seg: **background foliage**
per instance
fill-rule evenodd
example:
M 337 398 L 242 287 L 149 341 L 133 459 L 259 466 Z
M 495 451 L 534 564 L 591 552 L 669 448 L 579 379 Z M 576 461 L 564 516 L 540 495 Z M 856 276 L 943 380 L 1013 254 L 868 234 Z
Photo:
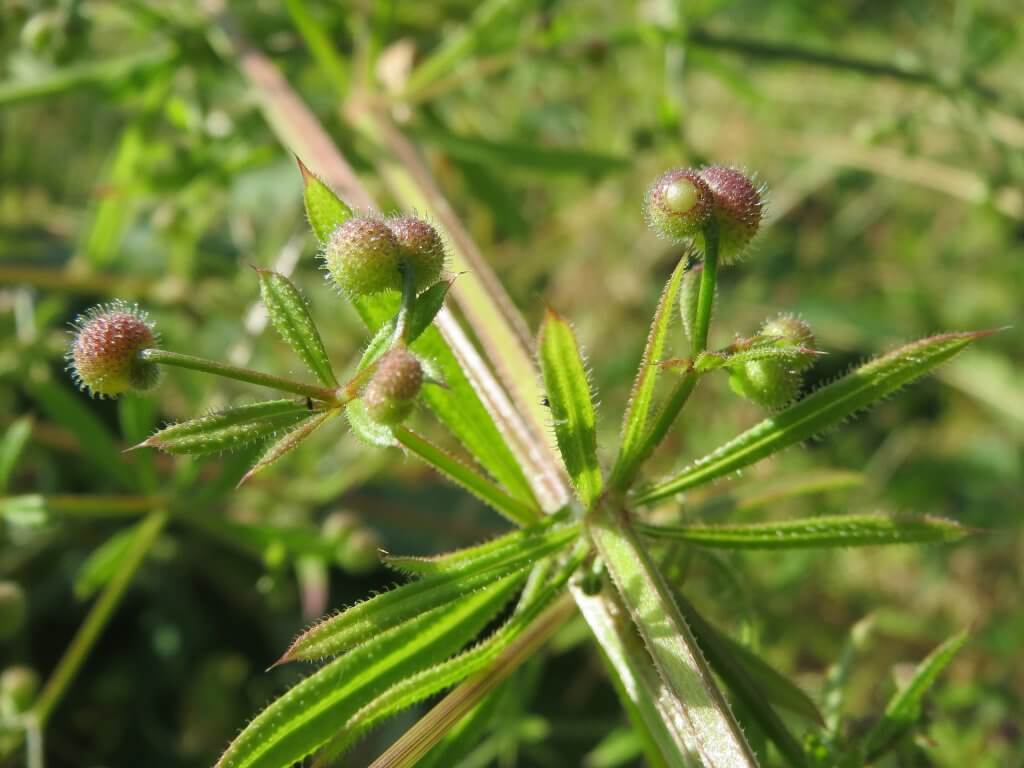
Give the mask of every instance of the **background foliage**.
M 621 413 L 654 305 L 678 253 L 646 232 L 638 215 L 642 190 L 665 167 L 714 161 L 754 168 L 770 188 L 769 221 L 750 260 L 721 274 L 718 342 L 727 327 L 751 331 L 778 307 L 800 312 L 813 324 L 828 355 L 813 368 L 809 385 L 826 381 L 871 353 L 938 330 L 1018 326 L 978 344 L 927 380 L 833 435 L 748 472 L 734 484 L 829 465 L 864 473 L 857 487 L 770 508 L 778 516 L 873 509 L 941 514 L 986 532 L 955 547 L 733 554 L 726 559 L 699 554 L 678 564 L 691 598 L 775 664 L 816 692 L 858 621 L 871 623 L 851 676 L 846 708 L 853 716 L 879 710 L 892 690 L 891 676 L 966 625 L 973 635 L 936 689 L 933 717 L 910 764 L 1006 766 L 1024 758 L 1019 716 L 1024 680 L 1019 664 L 1024 432 L 1020 315 L 1024 297 L 1024 57 L 1015 2 L 803 3 L 695 2 L 683 12 L 670 2 L 364 2 L 324 3 L 236 3 L 232 19 L 284 72 L 381 199 L 374 138 L 354 129 L 338 105 L 367 78 L 402 91 L 411 65 L 442 50 L 394 112 L 534 328 L 541 322 L 542 298 L 574 321 L 608 414 Z M 0 576 L 17 580 L 29 592 L 29 628 L 0 647 L 1 661 L 51 671 L 119 556 L 118 538 L 140 510 L 46 506 L 32 494 L 167 494 L 172 519 L 47 729 L 47 765 L 209 765 L 246 719 L 298 673 L 290 668 L 261 672 L 310 618 L 389 584 L 393 576 L 282 538 L 275 525 L 316 530 L 331 512 L 349 509 L 390 551 L 419 553 L 473 543 L 503 528 L 479 503 L 395 452 L 368 451 L 350 435 L 322 434 L 238 492 L 228 492 L 246 465 L 238 454 L 198 461 L 119 451 L 145 437 L 152 425 L 253 398 L 251 388 L 175 371 L 150 398 L 100 402 L 74 392 L 62 368 L 67 322 L 98 299 L 133 298 L 153 312 L 167 347 L 286 373 L 301 366 L 265 325 L 250 264 L 292 271 L 309 295 L 333 360 L 357 359 L 364 336 L 357 317 L 320 281 L 293 161 L 261 115 L 258 94 L 242 79 L 214 3 L 2 0 L 0 22 L 0 430 L 32 427 L 16 460 L 1 462 Z M 526 667 L 496 734 L 479 749 L 476 764 L 611 765 L 621 744 L 621 713 L 580 624 L 570 624 L 551 655 Z M 729 393 L 723 378 L 702 388 L 662 462 L 701 455 L 759 417 Z M 355 766 L 375 754 L 411 721 L 411 714 L 373 734 L 352 759 Z M 612 444 L 619 419 L 598 421 L 598 445 Z

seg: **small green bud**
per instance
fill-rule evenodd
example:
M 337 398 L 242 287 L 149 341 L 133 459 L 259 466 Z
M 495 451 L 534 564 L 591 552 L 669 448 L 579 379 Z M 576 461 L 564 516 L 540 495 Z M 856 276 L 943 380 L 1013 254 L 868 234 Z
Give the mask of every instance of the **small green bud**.
M 329 275 L 348 298 L 352 299 L 389 290 L 402 290 L 402 276 L 399 268 L 400 256 L 398 243 L 392 232 L 383 220 L 371 217 L 352 217 L 334 229 L 324 246 L 322 255 Z
M 759 332 L 763 336 L 779 337 L 781 342 L 785 345 L 813 349 L 815 345 L 815 337 L 809 325 L 801 319 L 793 315 L 783 314 L 764 322 Z M 801 371 L 806 369 L 813 363 L 814 355 L 810 351 L 792 356 L 787 361 L 794 370 Z
M 645 199 L 644 212 L 649 226 L 659 235 L 674 240 L 683 240 L 699 234 L 712 213 L 713 199 L 710 188 L 694 169 L 677 168 L 669 171 L 657 179 L 648 190 Z
M 721 166 L 712 166 L 700 170 L 699 176 L 711 190 L 713 197 L 713 212 L 718 225 L 719 249 L 719 259 L 722 264 L 728 264 L 737 260 L 759 229 L 763 211 L 762 190 L 755 186 L 749 177 L 739 170 Z
M 9 717 L 14 717 L 28 711 L 33 702 L 39 687 L 39 678 L 34 670 L 25 666 L 13 666 L 5 669 L 0 675 L 0 714 Z
M 92 308 L 74 322 L 74 336 L 67 355 L 68 366 L 76 383 L 94 396 L 116 396 L 131 390 L 144 390 L 153 387 L 160 377 L 157 365 L 140 360 L 139 353 L 156 345 L 157 338 L 147 314 L 135 305 L 118 301 Z
M 423 369 L 418 359 L 404 348 L 396 347 L 383 355 L 378 362 L 377 367 L 363 393 L 363 399 L 369 416 L 377 423 L 392 426 L 399 424 L 406 419 L 411 412 L 421 388 L 423 380 Z
M 793 400 L 798 393 L 801 381 L 799 374 L 788 367 L 786 363 L 773 359 L 749 361 L 730 369 L 729 384 L 735 393 L 772 410 L 782 408 Z
M 400 261 L 410 266 L 414 272 L 416 289 L 422 290 L 437 282 L 444 267 L 446 255 L 444 243 L 438 232 L 430 223 L 412 216 L 402 216 L 389 219 L 386 223 L 398 243 Z
M 685 333 L 688 339 L 692 339 L 693 328 L 696 322 L 696 318 L 703 267 L 703 263 L 697 263 L 689 267 L 683 276 L 679 291 L 679 308 Z
M 20 631 L 25 619 L 26 611 L 26 599 L 22 588 L 16 583 L 9 581 L 0 581 L 0 640 L 8 639 Z

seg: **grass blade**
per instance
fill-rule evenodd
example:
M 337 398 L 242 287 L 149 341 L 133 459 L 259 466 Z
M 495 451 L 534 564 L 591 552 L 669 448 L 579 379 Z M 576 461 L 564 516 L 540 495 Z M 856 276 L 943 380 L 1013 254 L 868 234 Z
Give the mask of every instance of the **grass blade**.
M 913 517 L 891 517 L 880 515 L 858 515 L 854 514 L 748 524 L 663 526 L 639 523 L 635 526 L 639 532 L 652 538 L 682 541 L 711 548 L 764 550 L 867 546 L 919 543 L 933 543 L 954 541 L 970 534 L 970 530 L 951 520 L 931 516 Z
M 938 677 L 967 642 L 968 632 L 964 630 L 945 641 L 918 665 L 910 682 L 889 701 L 882 719 L 874 726 L 865 739 L 865 752 L 869 761 L 873 761 L 906 734 L 920 718 L 923 699 Z
M 509 495 L 499 487 L 466 464 L 447 453 L 416 433 L 401 427 L 393 429 L 394 439 L 412 453 L 510 520 L 520 526 L 527 525 L 541 517 L 541 511 L 535 506 L 527 504 Z
M 687 258 L 683 257 L 677 265 L 663 291 L 654 315 L 643 355 L 633 386 L 623 423 L 621 444 L 610 482 L 612 487 L 622 490 L 628 487 L 634 478 L 637 466 L 642 459 L 641 452 L 649 413 L 651 409 L 655 386 L 660 369 L 659 364 L 664 354 L 665 342 L 675 311 L 676 302 L 682 280 L 686 270 Z
M 930 337 L 904 346 L 861 366 L 848 375 L 818 390 L 789 408 L 768 418 L 678 474 L 637 494 L 636 503 L 646 504 L 724 476 L 822 432 L 899 389 L 950 358 L 974 341 L 992 332 L 984 331 L 969 333 L 953 333 Z
M 271 322 L 280 335 L 324 385 L 337 388 L 338 383 L 333 371 L 322 340 L 309 311 L 306 300 L 295 286 L 286 276 L 269 270 L 257 269 L 261 294 Z
M 585 508 L 590 509 L 601 494 L 602 478 L 597 456 L 596 433 L 596 422 L 589 381 L 575 336 L 568 322 L 549 308 L 544 319 L 538 343 L 540 362 L 558 445 L 571 480 Z
M 305 403 L 289 399 L 281 399 L 251 404 L 228 409 L 167 427 L 159 431 L 143 442 L 141 446 L 157 448 L 169 453 L 201 455 L 229 450 L 267 439 L 281 429 L 286 429 L 308 417 L 310 413 Z
M 522 580 L 517 575 L 496 581 L 452 605 L 439 606 L 387 631 L 378 632 L 366 643 L 328 664 L 289 690 L 260 713 L 229 746 L 218 762 L 216 768 L 285 768 L 302 759 L 329 741 L 352 715 L 390 687 L 409 677 L 446 659 L 474 637 L 508 601 Z

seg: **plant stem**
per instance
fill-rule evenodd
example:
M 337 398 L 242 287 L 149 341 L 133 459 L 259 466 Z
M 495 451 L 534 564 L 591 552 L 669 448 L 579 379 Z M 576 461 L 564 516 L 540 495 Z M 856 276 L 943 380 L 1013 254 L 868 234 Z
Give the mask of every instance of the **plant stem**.
M 166 523 L 169 515 L 163 510 L 154 510 L 143 520 L 118 568 L 93 606 L 53 672 L 33 708 L 32 713 L 41 730 L 85 661 L 119 603 L 136 572 Z
M 141 358 L 147 362 L 199 371 L 222 377 L 229 378 L 303 396 L 330 403 L 337 402 L 336 390 L 315 385 L 311 385 L 249 369 L 194 356 L 158 349 L 146 349 L 139 353 Z
M 415 274 L 413 266 L 406 261 L 401 267 L 403 281 L 402 286 L 402 298 L 396 322 L 395 334 L 393 338 L 403 345 L 407 343 L 406 334 L 409 326 L 408 319 L 414 309 L 416 300 Z
M 686 714 L 685 721 L 679 725 L 688 750 L 699 760 L 699 764 L 711 768 L 756 766 L 757 762 L 715 682 L 693 635 L 681 614 L 664 579 L 632 529 L 627 512 L 614 498 L 607 497 L 585 518 L 591 537 L 635 625 L 639 631 L 669 694 L 681 703 Z
M 702 352 L 706 350 L 716 286 L 719 251 L 719 236 L 717 222 L 712 218 L 703 230 L 704 246 L 704 258 L 698 297 L 698 301 L 692 339 L 692 352 L 694 359 Z

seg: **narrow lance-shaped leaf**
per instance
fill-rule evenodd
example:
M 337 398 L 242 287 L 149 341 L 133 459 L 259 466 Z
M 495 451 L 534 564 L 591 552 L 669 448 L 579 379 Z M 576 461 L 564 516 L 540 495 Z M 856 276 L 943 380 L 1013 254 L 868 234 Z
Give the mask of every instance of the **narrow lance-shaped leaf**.
M 638 454 L 641 448 L 647 425 L 647 418 L 651 409 L 655 386 L 660 369 L 659 363 L 664 353 L 665 343 L 674 313 L 677 297 L 688 259 L 684 256 L 677 265 L 663 291 L 652 322 L 643 356 L 634 382 L 632 392 L 624 419 L 621 445 L 612 476 L 611 485 L 616 486 L 621 482 L 628 484 L 638 461 L 642 458 Z
M 941 673 L 966 643 L 969 634 L 964 630 L 950 638 L 937 648 L 918 665 L 909 683 L 889 701 L 882 719 L 874 726 L 865 739 L 865 750 L 868 760 L 872 761 L 883 753 L 908 731 L 920 718 L 923 699 Z
M 337 740 L 328 747 L 325 756 L 336 757 L 346 750 L 364 733 L 375 724 L 428 697 L 494 665 L 501 654 L 526 632 L 548 606 L 562 592 L 565 584 L 586 557 L 588 547 L 583 543 L 567 560 L 553 577 L 523 611 L 516 614 L 491 636 L 458 655 L 402 681 L 386 691 L 352 717 Z M 560 614 L 568 615 L 563 609 Z
M 476 559 L 473 563 L 458 571 L 430 576 L 376 596 L 323 621 L 304 632 L 294 641 L 280 661 L 311 660 L 339 653 L 363 642 L 383 629 L 403 622 L 423 611 L 442 605 L 456 603 L 475 590 L 500 578 L 524 571 L 536 562 L 567 545 L 565 537 L 543 538 L 526 542 L 512 550 L 500 551 Z
M 584 365 L 575 336 L 568 322 L 549 308 L 542 326 L 538 347 L 542 371 L 557 442 L 571 480 L 585 508 L 591 508 L 602 491 L 602 479 L 597 456 L 595 416 L 591 392 Z
M 352 210 L 322 181 L 311 172 L 301 160 L 297 160 L 303 178 L 304 188 L 303 196 L 308 219 L 313 230 L 319 241 L 325 242 L 334 230 L 354 215 Z
M 420 337 L 425 330 L 432 324 L 434 319 L 440 311 L 451 287 L 451 282 L 441 281 L 429 287 L 418 296 L 408 317 L 405 330 L 405 342 L 410 344 Z
M 376 695 L 421 670 L 437 664 L 457 651 L 477 634 L 509 600 L 521 581 L 519 577 L 506 577 L 468 596 L 454 605 L 439 607 L 421 614 L 412 620 L 386 631 L 377 632 L 368 642 L 330 663 L 299 683 L 272 703 L 249 724 L 228 748 L 217 763 L 217 768 L 283 768 L 301 760 L 329 741 L 353 714 L 373 700 Z
M 473 570 L 481 563 L 493 561 L 499 562 L 539 546 L 545 548 L 550 545 L 556 549 L 579 537 L 580 524 L 559 522 L 561 515 L 550 515 L 541 523 L 509 533 L 482 544 L 431 557 L 385 556 L 385 565 L 411 575 L 424 576 L 459 573 Z
M 511 496 L 491 481 L 466 464 L 447 453 L 416 433 L 401 427 L 391 430 L 398 443 L 490 506 L 513 522 L 519 525 L 527 525 L 541 516 L 539 509 Z
M 272 271 L 257 269 L 262 297 L 272 324 L 284 340 L 325 386 L 337 387 L 338 383 L 332 369 L 321 337 L 311 316 L 305 299 L 296 287 L 286 276 Z
M 869 515 L 839 515 L 793 520 L 746 524 L 664 526 L 638 523 L 637 530 L 647 536 L 660 539 L 683 541 L 705 547 L 731 549 L 792 549 L 948 542 L 969 535 L 970 531 L 953 521 L 935 517 L 893 517 Z
M 299 445 L 328 420 L 338 415 L 339 410 L 335 408 L 309 416 L 305 421 L 290 430 L 278 440 L 270 446 L 256 463 L 238 482 L 239 487 L 255 474 L 276 461 Z
M 305 403 L 287 399 L 256 403 L 229 409 L 167 427 L 159 431 L 143 442 L 140 446 L 153 447 L 174 454 L 207 454 L 229 450 L 270 438 L 279 430 L 287 428 L 308 417 L 310 413 Z
M 954 333 L 930 337 L 904 346 L 861 366 L 845 377 L 818 390 L 787 409 L 768 418 L 678 474 L 637 494 L 636 502 L 643 505 L 724 476 L 822 432 L 897 390 L 950 358 L 977 339 L 990 333 L 986 332 Z

